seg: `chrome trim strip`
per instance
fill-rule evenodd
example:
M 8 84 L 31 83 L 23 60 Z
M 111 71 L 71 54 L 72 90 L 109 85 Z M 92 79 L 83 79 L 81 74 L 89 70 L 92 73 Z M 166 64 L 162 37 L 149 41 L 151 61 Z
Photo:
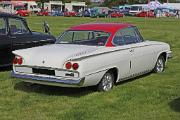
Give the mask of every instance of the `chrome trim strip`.
M 126 50 L 132 49 L 135 48 L 139 48 L 149 46 L 156 45 L 160 45 L 158 44 L 152 44 L 148 45 L 136 46 L 127 48 L 115 50 L 110 51 L 101 53 L 89 55 L 90 56 L 79 57 L 81 58 L 69 59 L 73 61 L 73 60 L 77 61 L 75 60 L 79 60 L 86 59 L 87 58 L 96 56 L 110 53 L 115 52 Z M 129 45 L 130 45 L 130 44 L 129 43 Z
M 53 83 L 58 86 L 69 85 L 78 86 L 76 87 L 80 86 L 79 87 L 83 85 L 85 80 L 85 77 L 84 77 L 80 79 L 75 80 L 71 79 L 66 79 L 62 78 L 60 79 L 48 77 L 34 76 L 35 75 L 20 74 L 16 73 L 13 71 L 11 71 L 11 76 L 17 78 L 22 78 L 24 82 L 25 81 L 28 81 L 26 82 L 30 81 L 36 83 L 38 82 L 39 84 L 48 83 L 46 84 L 50 83 L 49 84 Z M 27 80 L 30 79 L 32 80 Z

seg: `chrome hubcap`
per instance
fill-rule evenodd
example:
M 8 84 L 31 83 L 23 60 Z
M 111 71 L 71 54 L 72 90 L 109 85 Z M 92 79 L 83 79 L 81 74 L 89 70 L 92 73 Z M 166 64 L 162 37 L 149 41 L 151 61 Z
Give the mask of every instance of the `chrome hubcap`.
M 112 87 L 113 83 L 113 79 L 110 73 L 108 73 L 103 77 L 102 82 L 103 90 L 105 91 L 109 91 Z
M 162 72 L 164 69 L 164 63 L 162 59 L 158 59 L 157 64 L 157 69 L 156 67 L 157 71 L 158 72 Z

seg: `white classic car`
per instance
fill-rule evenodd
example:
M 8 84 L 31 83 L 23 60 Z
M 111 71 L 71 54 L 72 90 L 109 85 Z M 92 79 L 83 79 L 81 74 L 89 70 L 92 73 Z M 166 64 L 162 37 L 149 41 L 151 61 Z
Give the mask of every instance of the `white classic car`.
M 13 66 L 12 77 L 23 78 L 22 80 L 26 82 L 34 83 L 67 87 L 78 87 L 93 86 L 97 85 L 98 90 L 103 91 L 108 91 L 112 89 L 114 84 L 123 80 L 125 80 L 153 71 L 158 73 L 163 72 L 165 67 L 165 63 L 171 56 L 170 46 L 166 43 L 153 41 L 144 41 L 138 30 L 135 26 L 130 24 L 108 23 L 94 23 L 90 24 L 84 24 L 72 27 L 63 33 L 57 40 L 56 44 L 13 51 L 15 55 L 13 62 Z

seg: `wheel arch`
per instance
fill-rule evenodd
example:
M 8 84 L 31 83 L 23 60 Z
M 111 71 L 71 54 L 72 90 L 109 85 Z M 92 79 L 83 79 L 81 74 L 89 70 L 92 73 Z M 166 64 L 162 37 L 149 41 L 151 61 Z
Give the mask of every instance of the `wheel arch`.
M 118 71 L 119 71 L 117 67 L 113 67 L 107 70 L 109 71 L 106 72 L 111 72 L 114 76 L 114 82 L 115 84 L 118 78 Z
M 166 60 L 167 56 L 167 53 L 163 51 L 163 52 L 160 53 L 157 58 L 158 60 L 158 57 L 163 56 L 163 57 L 166 63 L 167 58 Z

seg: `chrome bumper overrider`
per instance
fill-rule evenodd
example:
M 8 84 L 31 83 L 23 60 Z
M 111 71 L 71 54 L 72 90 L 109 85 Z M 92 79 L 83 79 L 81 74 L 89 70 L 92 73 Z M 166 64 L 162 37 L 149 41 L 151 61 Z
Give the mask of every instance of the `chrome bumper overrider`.
M 24 74 L 18 74 L 13 71 L 11 73 L 12 78 L 13 77 L 17 78 L 21 78 L 24 80 L 22 81 L 28 82 L 42 84 L 49 85 L 60 86 L 64 86 L 77 87 L 81 87 L 83 84 L 85 80 L 85 78 L 77 79 L 76 80 L 70 79 L 66 79 L 64 78 L 60 79 L 48 77 L 37 76 Z

